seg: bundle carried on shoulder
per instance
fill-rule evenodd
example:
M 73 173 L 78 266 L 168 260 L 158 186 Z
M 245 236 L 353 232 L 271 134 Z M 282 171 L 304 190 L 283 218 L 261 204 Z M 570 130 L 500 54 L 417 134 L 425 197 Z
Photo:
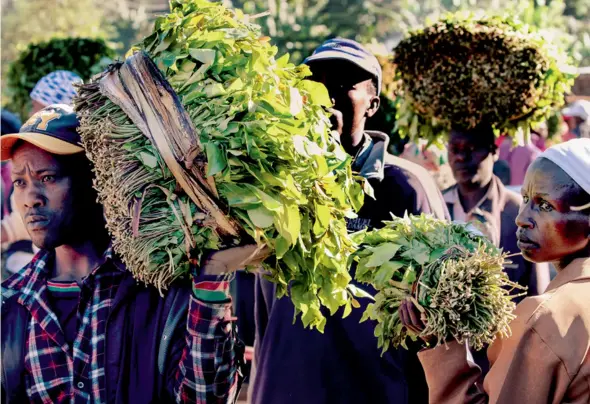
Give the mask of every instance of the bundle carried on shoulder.
M 398 111 L 398 129 L 402 135 L 426 138 L 431 141 L 441 140 L 452 127 L 465 130 L 473 129 L 482 124 L 489 125 L 497 132 L 527 138 L 531 127 L 545 121 L 552 112 L 563 105 L 565 95 L 571 87 L 575 76 L 567 65 L 568 57 L 529 27 L 507 18 L 493 17 L 479 18 L 458 14 L 448 16 L 429 26 L 410 33 L 395 49 L 394 63 L 400 84 L 398 89 L 401 99 Z
M 391 346 L 405 346 L 407 338 L 416 339 L 416 335 L 406 328 L 401 322 L 398 311 L 402 301 L 409 298 L 419 310 L 426 326 L 421 335 L 437 337 L 437 345 L 453 339 L 462 342 L 467 341 L 477 349 L 492 342 L 498 335 L 509 335 L 509 323 L 515 317 L 512 313 L 515 307 L 510 292 L 521 287 L 511 282 L 502 270 L 507 256 L 469 225 L 446 222 L 426 215 L 395 218 L 380 229 L 354 235 L 360 246 L 354 257 L 357 262 L 356 279 L 361 282 L 372 284 L 378 291 L 374 302 L 367 307 L 362 320 L 372 319 L 377 321 L 375 332 L 379 346 L 385 351 Z
M 249 243 L 269 248 L 272 254 L 262 265 L 269 279 L 276 283 L 278 296 L 289 294 L 305 325 L 322 330 L 326 321 L 319 308 L 325 305 L 333 315 L 341 305 L 348 311 L 356 302 L 349 284 L 347 258 L 355 249 L 347 234 L 345 218 L 355 216 L 363 201 L 363 186 L 352 177 L 351 159 L 329 136 L 329 120 L 323 108 L 330 105 L 327 90 L 320 84 L 305 79 L 310 73 L 307 67 L 290 64 L 288 55 L 275 59 L 277 50 L 242 13 L 205 0 L 171 1 L 171 14 L 157 19 L 155 32 L 129 53 L 125 62 L 114 65 L 91 83 L 82 86 L 75 104 L 81 120 L 80 132 L 88 155 L 94 165 L 97 188 L 116 250 L 137 279 L 164 289 L 175 279 L 185 277 L 193 264 L 200 263 L 208 251 Z

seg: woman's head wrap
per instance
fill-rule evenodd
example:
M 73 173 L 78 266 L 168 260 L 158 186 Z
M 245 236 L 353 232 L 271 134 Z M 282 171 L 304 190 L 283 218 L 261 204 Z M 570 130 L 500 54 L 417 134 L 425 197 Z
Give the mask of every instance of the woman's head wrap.
M 551 147 L 541 154 L 539 157 L 548 159 L 557 165 L 567 173 L 586 193 L 590 195 L 590 139 L 584 138 L 571 140 Z M 572 210 L 582 210 L 590 208 L 590 203 L 579 207 L 572 207 Z
M 45 76 L 39 80 L 33 89 L 30 95 L 31 99 L 41 103 L 47 106 L 54 104 L 70 104 L 76 93 L 73 83 L 82 81 L 82 79 L 76 74 L 72 72 L 63 70 L 57 70 Z

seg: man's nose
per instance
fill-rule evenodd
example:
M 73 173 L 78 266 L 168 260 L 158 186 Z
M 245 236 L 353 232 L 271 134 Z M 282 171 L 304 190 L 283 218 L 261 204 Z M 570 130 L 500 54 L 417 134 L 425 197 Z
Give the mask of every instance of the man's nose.
M 24 203 L 27 208 L 33 208 L 43 206 L 45 203 L 45 198 L 39 187 L 33 185 L 29 185 L 25 191 L 24 199 Z

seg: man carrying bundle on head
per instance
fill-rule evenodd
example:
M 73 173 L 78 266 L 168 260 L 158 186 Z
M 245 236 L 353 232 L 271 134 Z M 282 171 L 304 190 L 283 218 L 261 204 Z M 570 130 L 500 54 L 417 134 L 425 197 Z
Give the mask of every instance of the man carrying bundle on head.
M 373 322 L 359 323 L 363 309 L 353 310 L 349 317 L 342 319 L 341 312 L 329 317 L 323 334 L 304 329 L 299 323 L 293 324 L 293 307 L 288 298 L 275 299 L 274 285 L 258 276 L 256 288 L 256 321 L 255 374 L 251 390 L 253 403 L 383 403 L 421 403 L 427 401 L 427 389 L 414 352 L 391 350 L 382 355 L 377 347 Z M 387 154 L 388 137 L 381 132 L 365 131 L 365 122 L 378 110 L 382 71 L 377 59 L 358 43 L 344 39 L 334 39 L 324 43 L 305 62 L 311 69 L 313 79 L 326 85 L 333 104 L 332 115 L 332 131 L 347 152 L 354 157 L 353 169 L 368 180 L 374 190 L 374 198 L 367 196 L 357 218 L 348 222 L 348 231 L 356 231 L 380 226 L 394 215 L 430 213 L 439 218 L 447 218 L 448 214 L 440 193 L 433 179 L 423 167 Z M 362 298 L 361 305 L 366 306 L 368 300 Z
M 111 249 L 102 211 L 92 187 L 92 173 L 77 131 L 78 121 L 70 106 L 52 105 L 33 115 L 22 127 L 19 133 L 2 136 L 1 159 L 12 161 L 12 177 L 16 206 L 35 245 L 41 249 L 29 265 L 2 283 L 2 401 L 9 403 L 38 402 L 97 402 L 120 403 L 177 402 L 220 403 L 233 402 L 237 392 L 238 374 L 234 350 L 236 341 L 230 318 L 231 301 L 224 275 L 259 258 L 252 256 L 257 247 L 237 247 L 214 253 L 198 268 L 193 268 L 192 288 L 173 284 L 162 296 L 155 287 L 138 284 Z

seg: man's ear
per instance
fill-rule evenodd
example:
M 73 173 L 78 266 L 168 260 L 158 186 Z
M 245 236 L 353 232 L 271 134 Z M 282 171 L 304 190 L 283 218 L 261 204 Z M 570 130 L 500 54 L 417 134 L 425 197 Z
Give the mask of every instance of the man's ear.
M 374 95 L 376 96 L 371 97 L 369 107 L 367 110 L 366 114 L 367 118 L 370 118 L 374 116 L 378 110 L 380 106 L 380 98 L 378 95 Z

